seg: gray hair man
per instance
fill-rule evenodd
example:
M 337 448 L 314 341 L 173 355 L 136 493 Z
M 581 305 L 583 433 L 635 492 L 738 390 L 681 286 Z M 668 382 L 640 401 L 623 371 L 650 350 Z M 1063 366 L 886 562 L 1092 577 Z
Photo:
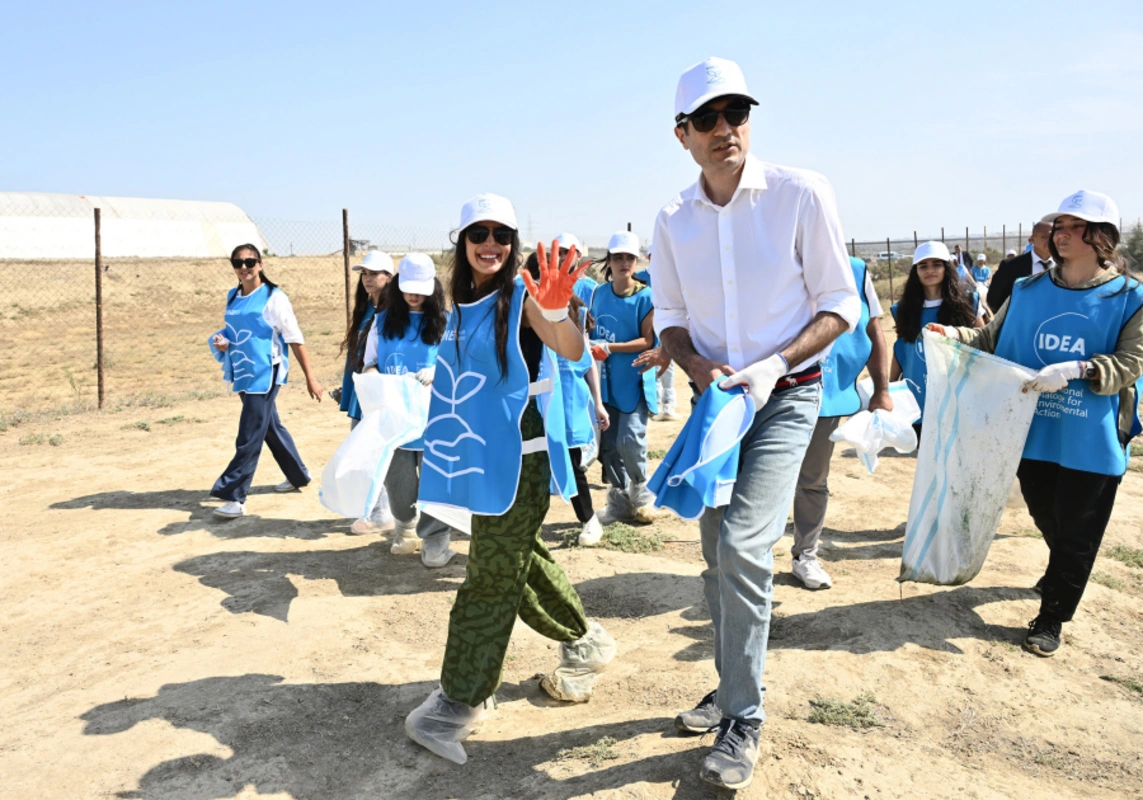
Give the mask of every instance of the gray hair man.
M 767 164 L 749 155 L 751 107 L 756 104 L 737 63 L 710 57 L 682 73 L 676 93 L 674 134 L 700 167 L 702 176 L 659 211 L 653 236 L 655 328 L 671 357 L 683 368 L 701 394 L 717 381 L 720 388 L 744 385 L 757 411 L 742 441 L 738 474 L 728 505 L 705 509 L 699 525 L 705 562 L 704 591 L 713 624 L 718 687 L 675 721 L 681 730 L 701 733 L 717 725 L 717 738 L 699 773 L 704 780 L 724 788 L 741 789 L 752 780 L 764 710 L 763 677 L 773 592 L 773 546 L 783 534 L 799 470 L 818 417 L 821 387 L 820 362 L 838 336 L 856 326 L 861 310 L 830 183 L 818 173 Z

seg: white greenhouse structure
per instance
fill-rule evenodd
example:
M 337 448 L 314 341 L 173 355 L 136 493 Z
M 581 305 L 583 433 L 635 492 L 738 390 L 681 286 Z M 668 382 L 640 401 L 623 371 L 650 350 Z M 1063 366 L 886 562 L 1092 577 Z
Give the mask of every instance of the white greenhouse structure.
M 104 258 L 228 257 L 235 246 L 250 242 L 264 250 L 265 240 L 251 218 L 235 204 L 220 202 L 104 197 L 59 194 L 0 192 L 0 259 L 85 259 L 94 257 L 94 208 L 101 208 L 101 249 Z

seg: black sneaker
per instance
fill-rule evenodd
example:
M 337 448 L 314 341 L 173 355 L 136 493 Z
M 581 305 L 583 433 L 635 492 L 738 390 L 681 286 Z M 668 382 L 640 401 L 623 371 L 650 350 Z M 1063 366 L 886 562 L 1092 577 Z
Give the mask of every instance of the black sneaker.
M 1062 623 L 1056 620 L 1041 614 L 1029 624 L 1029 631 L 1022 646 L 1028 651 L 1043 657 L 1051 657 L 1060 649 L 1061 640 Z
M 714 746 L 704 761 L 700 773 L 700 778 L 709 783 L 723 788 L 735 790 L 744 788 L 751 783 L 758 754 L 758 747 L 760 735 L 759 727 L 739 720 L 727 718 L 721 721 Z
M 717 704 L 715 690 L 705 695 L 695 708 L 682 712 L 676 716 L 675 721 L 676 728 L 681 732 L 703 734 L 717 728 L 722 720 L 722 714 Z
M 1047 575 L 1045 575 L 1040 577 L 1040 578 L 1032 588 L 1033 591 L 1041 596 L 1043 593 L 1043 586 Z

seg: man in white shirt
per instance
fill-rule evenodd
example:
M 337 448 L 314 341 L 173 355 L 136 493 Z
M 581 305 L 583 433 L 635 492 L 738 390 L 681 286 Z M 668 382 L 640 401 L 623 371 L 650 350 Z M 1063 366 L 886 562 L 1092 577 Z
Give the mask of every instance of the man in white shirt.
M 749 108 L 756 104 L 736 63 L 711 57 L 682 73 L 676 95 L 676 137 L 701 168 L 701 178 L 660 210 L 653 236 L 655 328 L 668 352 L 702 392 L 717 380 L 722 388 L 744 384 L 755 404 L 756 416 L 742 441 L 738 477 L 728 506 L 706 509 L 700 522 L 704 559 L 704 590 L 714 627 L 718 688 L 675 720 L 680 729 L 697 733 L 718 726 L 716 741 L 699 774 L 704 780 L 725 788 L 740 789 L 752 780 L 763 713 L 763 676 L 773 590 L 773 545 L 782 536 L 800 465 L 818 417 L 821 375 L 819 363 L 839 335 L 853 328 L 862 313 L 830 183 L 818 173 L 766 164 L 749 155 Z

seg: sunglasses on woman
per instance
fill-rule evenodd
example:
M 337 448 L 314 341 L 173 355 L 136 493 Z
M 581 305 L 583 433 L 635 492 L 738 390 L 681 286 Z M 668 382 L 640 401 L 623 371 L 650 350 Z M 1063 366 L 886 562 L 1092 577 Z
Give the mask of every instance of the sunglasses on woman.
M 486 241 L 490 233 L 497 244 L 503 246 L 510 245 L 515 231 L 507 226 L 500 226 L 495 228 L 479 225 L 474 225 L 467 229 L 466 234 L 468 241 L 474 244 L 480 244 Z
M 684 117 L 683 122 L 689 119 L 696 132 L 705 133 L 711 132 L 717 124 L 718 118 L 721 114 L 731 128 L 736 128 L 748 121 L 750 112 L 750 104 L 745 102 L 728 104 L 723 110 L 701 110 L 693 114 Z
M 231 262 L 233 269 L 240 269 L 244 267 L 250 270 L 260 263 L 260 260 L 255 258 L 247 258 L 243 259 L 239 258 L 232 258 Z

